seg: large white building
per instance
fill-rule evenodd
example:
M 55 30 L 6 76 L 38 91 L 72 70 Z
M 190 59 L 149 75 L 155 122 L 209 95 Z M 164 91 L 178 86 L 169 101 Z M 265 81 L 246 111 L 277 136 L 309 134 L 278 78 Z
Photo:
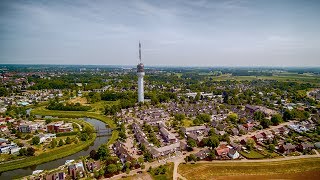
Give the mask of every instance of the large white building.
M 139 41 L 139 56 L 140 62 L 137 66 L 138 83 L 138 102 L 142 102 L 143 104 L 144 100 L 144 79 L 143 79 L 145 74 L 144 70 L 144 66 L 142 62 L 141 61 L 141 45 Z

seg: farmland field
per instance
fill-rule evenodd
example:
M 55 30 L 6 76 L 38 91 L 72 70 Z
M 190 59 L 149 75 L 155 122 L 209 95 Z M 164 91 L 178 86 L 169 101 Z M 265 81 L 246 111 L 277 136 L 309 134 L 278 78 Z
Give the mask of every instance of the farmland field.
M 187 164 L 183 164 L 179 165 L 178 173 L 188 179 L 206 179 L 214 177 L 219 178 L 219 177 L 224 179 L 233 177 L 237 179 L 247 179 L 247 177 L 259 178 L 260 176 L 265 179 L 275 177 L 283 178 L 287 176 L 280 176 L 282 174 L 287 174 L 291 176 L 297 175 L 297 177 L 302 176 L 300 177 L 306 176 L 310 177 L 316 174 L 320 175 L 320 158 L 311 158 L 307 159 L 301 159 L 280 161 L 270 162 L 237 162 L 215 163 L 205 163 Z M 313 173 L 307 173 L 311 171 Z

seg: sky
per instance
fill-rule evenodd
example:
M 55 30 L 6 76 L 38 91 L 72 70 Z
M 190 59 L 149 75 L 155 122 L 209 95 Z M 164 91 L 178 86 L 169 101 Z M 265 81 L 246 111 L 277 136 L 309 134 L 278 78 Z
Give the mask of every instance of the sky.
M 159 65 L 166 66 L 320 66 L 320 0 L 314 0 L 222 0 L 127 0 L 0 0 L 0 64 L 90 64 L 113 65 L 134 65 L 138 63 L 138 44 L 141 40 L 142 48 L 142 61 L 147 66 Z

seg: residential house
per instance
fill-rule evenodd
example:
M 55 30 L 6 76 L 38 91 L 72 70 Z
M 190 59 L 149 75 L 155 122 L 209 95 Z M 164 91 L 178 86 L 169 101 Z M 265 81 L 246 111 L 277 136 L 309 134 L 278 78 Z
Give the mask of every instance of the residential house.
M 134 159 L 129 153 L 127 149 L 124 144 L 123 144 L 119 141 L 117 141 L 117 142 L 113 144 L 113 149 L 115 153 L 119 158 L 124 165 L 125 162 L 132 161 Z
M 189 133 L 188 135 L 187 133 L 187 138 L 189 138 L 195 140 L 198 145 L 202 140 L 204 137 L 203 136 L 199 136 L 193 133 Z
M 30 125 L 22 124 L 20 126 L 19 124 L 18 130 L 23 133 L 30 133 L 31 131 L 30 127 L 28 126 Z
M 251 137 L 257 142 L 262 142 L 264 140 L 264 136 L 261 134 L 257 134 Z
M 206 148 L 207 149 L 203 149 L 196 153 L 195 152 L 195 156 L 198 158 L 196 159 L 202 160 L 208 157 L 209 153 L 210 153 L 210 149 Z
M 150 148 L 150 152 L 153 158 L 158 158 L 156 157 L 168 155 L 175 152 L 180 150 L 180 142 L 178 142 L 176 143 L 165 146 L 157 148 L 153 147 Z
M 88 161 L 86 164 L 86 166 L 89 172 L 93 172 L 95 170 L 99 170 L 101 168 L 101 164 L 100 161 Z
M 255 112 L 259 109 L 258 107 L 249 105 L 248 103 L 246 106 L 245 104 L 245 110 L 253 114 Z
M 281 145 L 279 149 L 280 152 L 283 153 L 288 154 L 295 151 L 296 149 L 296 147 L 290 143 L 286 143 L 288 144 Z
M 296 147 L 298 151 L 302 152 L 305 151 L 309 151 L 313 149 L 314 149 L 314 145 L 310 143 L 300 143 L 300 144 L 296 146 L 298 147 Z
M 67 177 L 65 177 L 65 173 L 63 172 L 58 172 L 56 173 L 52 173 L 45 176 L 45 180 L 63 180 Z
M 0 125 L 0 130 L 1 132 L 5 132 L 9 130 L 7 126 L 5 125 Z
M 239 134 L 239 130 L 236 128 L 232 128 L 231 131 L 234 136 L 240 135 Z
M 44 143 L 45 142 L 54 139 L 52 138 L 56 138 L 56 134 L 53 134 L 50 133 L 46 134 L 40 134 L 36 135 L 40 138 L 40 143 Z
M 227 157 L 227 155 L 230 149 L 227 145 L 223 144 L 219 146 L 220 147 L 215 148 L 215 154 L 220 157 Z
M 68 166 L 68 172 L 69 176 L 73 179 L 78 179 L 78 175 L 80 178 L 84 177 L 85 173 L 83 163 L 81 162 L 79 162 Z
M 56 122 L 52 122 L 48 124 L 47 125 L 47 132 L 57 132 L 55 133 L 62 132 L 72 132 L 73 130 L 73 128 L 72 123 L 64 123 L 64 121 L 60 121 Z
M 177 140 L 174 134 L 173 134 L 166 129 L 167 128 L 161 127 L 160 130 L 160 132 L 165 141 L 168 142 L 172 143 L 177 142 Z
M 187 135 L 190 134 L 194 134 L 198 136 L 202 136 L 200 135 L 206 136 L 208 133 L 210 129 L 211 128 L 207 128 L 206 126 L 195 126 L 191 127 L 181 127 L 181 131 L 185 134 Z
M 248 131 L 252 131 L 254 126 L 254 124 L 252 123 L 247 123 L 243 125 L 246 129 Z
M 230 159 L 235 159 L 239 158 L 240 155 L 237 150 L 233 149 L 230 149 L 228 153 L 228 157 L 232 158 Z

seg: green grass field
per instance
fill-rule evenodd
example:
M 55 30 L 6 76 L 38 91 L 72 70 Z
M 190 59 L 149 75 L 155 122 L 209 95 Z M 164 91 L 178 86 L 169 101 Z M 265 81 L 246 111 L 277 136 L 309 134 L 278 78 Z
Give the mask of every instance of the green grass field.
M 91 104 L 88 105 L 92 107 L 92 109 L 88 111 L 92 112 L 100 113 L 104 113 L 104 108 L 108 105 L 112 105 L 119 104 L 119 101 L 101 101 Z
M 111 128 L 115 128 L 116 126 L 116 125 L 112 119 L 106 116 L 96 112 L 78 111 L 65 111 L 51 110 L 47 110 L 44 106 L 33 109 L 31 112 L 31 114 L 38 115 L 47 116 L 51 116 L 65 118 L 81 118 L 85 117 L 94 118 L 103 122 L 107 124 Z
M 243 151 L 242 151 L 239 153 L 248 159 L 260 159 L 265 158 L 265 156 L 256 151 L 252 150 L 253 151 L 249 151 L 249 153 L 247 153 Z
M 182 121 L 183 127 L 189 127 L 193 125 L 193 121 L 190 119 L 183 119 Z
M 156 175 L 155 172 L 158 167 L 153 169 L 151 172 L 149 172 L 153 179 L 158 180 L 172 180 L 173 178 L 173 170 L 174 166 L 173 168 L 174 164 L 172 163 L 168 163 L 163 166 L 166 168 L 166 173 L 164 174 L 160 174 Z
M 294 73 L 278 73 L 280 74 L 275 74 L 272 76 L 237 76 L 227 75 L 215 76 L 213 79 L 216 81 L 224 81 L 228 80 L 243 81 L 262 80 L 271 80 L 284 81 L 288 81 L 302 83 L 310 83 L 320 85 L 320 76 L 313 75 L 309 75 L 303 74 L 302 75 Z
M 209 179 L 223 177 L 225 178 L 231 176 L 236 176 L 238 177 L 252 175 L 269 175 L 288 174 L 304 172 L 309 171 L 320 172 L 320 158 L 309 158 L 307 159 L 302 159 L 281 161 L 269 162 L 236 162 L 214 163 L 207 163 L 185 164 L 180 164 L 178 169 L 178 173 L 188 179 L 195 179 L 199 180 L 204 179 Z

